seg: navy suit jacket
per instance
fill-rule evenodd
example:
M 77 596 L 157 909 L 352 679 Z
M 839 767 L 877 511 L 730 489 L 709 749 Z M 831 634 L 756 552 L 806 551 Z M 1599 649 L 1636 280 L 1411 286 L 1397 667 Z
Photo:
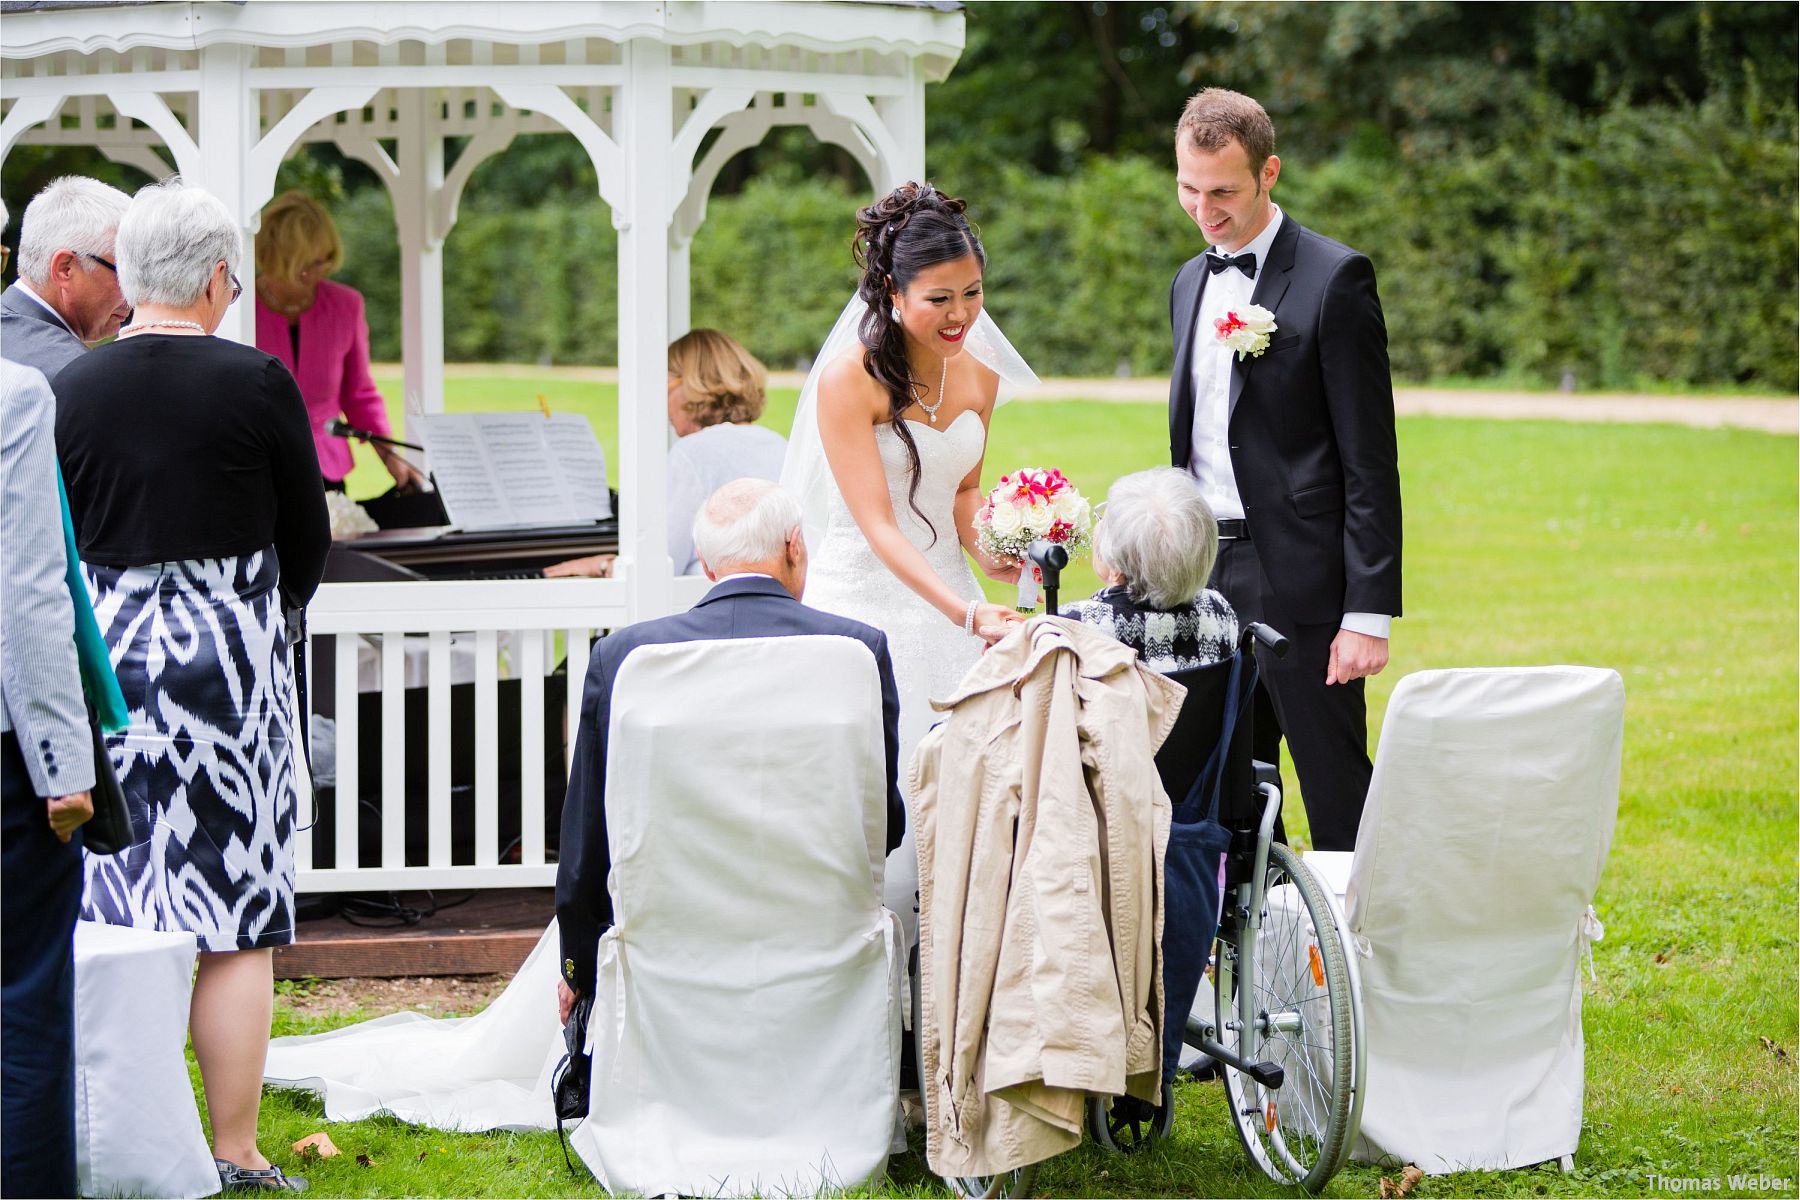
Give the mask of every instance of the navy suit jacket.
M 1267 618 L 1277 624 L 1335 625 L 1347 611 L 1401 615 L 1401 503 L 1386 333 L 1372 265 L 1366 256 L 1307 229 L 1286 214 L 1257 277 L 1251 302 L 1273 311 L 1278 326 L 1262 356 L 1233 360 L 1228 431 L 1230 457 L 1253 541 L 1274 598 Z M 1192 377 L 1195 327 L 1204 288 L 1211 277 L 1201 255 L 1183 265 L 1171 286 L 1171 317 L 1175 351 L 1170 403 L 1171 462 L 1180 469 L 1189 467 L 1195 401 Z
M 885 634 L 867 624 L 805 607 L 774 579 L 759 575 L 719 583 L 690 611 L 622 628 L 595 644 L 588 668 L 562 820 L 555 903 L 562 951 L 561 975 L 574 991 L 591 994 L 595 977 L 598 939 L 612 923 L 611 897 L 607 889 L 610 860 L 604 799 L 608 732 L 614 680 L 627 655 L 640 646 L 696 641 L 785 636 L 839 635 L 863 642 L 874 656 L 879 674 L 884 728 L 887 789 L 887 849 L 890 853 L 902 841 L 906 819 L 898 788 L 898 696 Z

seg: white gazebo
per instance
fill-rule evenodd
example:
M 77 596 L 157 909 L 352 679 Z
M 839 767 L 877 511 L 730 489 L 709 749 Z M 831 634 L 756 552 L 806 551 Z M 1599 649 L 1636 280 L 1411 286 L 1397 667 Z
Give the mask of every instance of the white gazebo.
M 543 763 L 522 755 L 519 862 L 501 862 L 496 742 L 499 678 L 543 679 L 562 637 L 572 720 L 591 633 L 675 610 L 695 598 L 691 581 L 674 578 L 666 551 L 664 348 L 689 325 L 688 250 L 721 167 L 779 125 L 798 125 L 851 153 L 877 193 L 924 173 L 924 86 L 945 78 L 963 48 L 963 18 L 958 4 L 756 0 L 253 0 L 152 3 L 7 3 L 0 7 L 0 163 L 15 144 L 91 146 L 156 178 L 177 171 L 219 195 L 244 226 L 244 285 L 252 285 L 251 240 L 282 161 L 305 142 L 329 142 L 375 169 L 392 196 L 401 253 L 404 386 L 430 412 L 443 408 L 443 246 L 474 168 L 522 135 L 572 133 L 590 157 L 618 233 L 620 561 L 613 580 L 325 585 L 310 611 L 313 633 L 337 635 L 337 817 L 331 867 L 319 867 L 308 833 L 299 842 L 302 890 L 540 885 L 554 877 L 542 844 Z M 355 636 L 380 643 L 383 796 L 404 793 L 405 641 L 423 642 L 430 715 L 426 862 L 409 864 L 404 806 L 385 806 L 378 866 L 359 866 Z M 450 724 L 453 633 L 457 650 L 472 644 L 476 718 L 474 858 L 452 853 Z M 520 728 L 524 746 L 543 736 L 543 688 L 521 687 Z M 253 306 L 241 304 L 221 333 L 253 342 Z M 16 215 L 29 197 L 5 197 Z M 451 160 L 447 140 L 467 139 Z

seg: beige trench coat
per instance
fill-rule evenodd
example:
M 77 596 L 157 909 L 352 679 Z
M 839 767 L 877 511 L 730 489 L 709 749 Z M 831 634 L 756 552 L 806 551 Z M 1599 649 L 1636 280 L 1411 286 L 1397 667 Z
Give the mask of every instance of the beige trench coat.
M 1087 1094 L 1159 1097 L 1163 1009 L 1160 945 L 1163 916 L 1163 863 L 1171 812 L 1152 759 L 1178 716 L 1183 688 L 1140 665 L 1134 652 L 1093 628 L 1059 617 L 1036 618 L 986 653 L 950 697 L 933 705 L 950 717 L 921 740 L 910 765 L 910 807 L 919 857 L 922 1087 L 931 1089 L 927 1149 L 931 1170 L 943 1176 L 996 1175 L 1078 1145 Z

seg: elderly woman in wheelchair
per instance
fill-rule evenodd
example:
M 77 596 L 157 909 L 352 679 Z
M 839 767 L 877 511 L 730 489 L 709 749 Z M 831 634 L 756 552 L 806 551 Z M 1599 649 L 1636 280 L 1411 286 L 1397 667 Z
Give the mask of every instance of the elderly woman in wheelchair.
M 1161 961 L 1165 1011 L 1160 1104 L 1126 1096 L 1090 1098 L 1087 1130 L 1102 1147 L 1130 1153 L 1173 1129 L 1175 1073 L 1185 1046 L 1223 1074 L 1235 1128 L 1254 1164 L 1274 1180 L 1316 1191 L 1336 1172 L 1350 1149 L 1360 1105 L 1361 1044 L 1354 964 L 1346 957 L 1335 907 L 1301 861 L 1273 836 L 1281 799 L 1278 773 L 1250 760 L 1249 704 L 1256 677 L 1253 643 L 1278 656 L 1287 648 L 1280 634 L 1260 624 L 1241 629 L 1228 601 L 1204 587 L 1217 553 L 1218 527 L 1196 483 L 1185 472 L 1160 468 L 1123 477 L 1111 487 L 1095 539 L 1094 564 L 1105 585 L 1092 597 L 1063 607 L 1060 615 L 1100 629 L 1136 651 L 1143 665 L 1181 684 L 1187 691 L 1178 716 L 1155 756 L 1156 771 L 1173 809 L 1164 865 L 1164 914 Z M 1031 1164 L 1002 1175 L 947 1179 L 959 1195 L 1027 1195 L 1036 1167 Z M 1211 997 L 1202 997 L 1201 985 L 1211 977 Z

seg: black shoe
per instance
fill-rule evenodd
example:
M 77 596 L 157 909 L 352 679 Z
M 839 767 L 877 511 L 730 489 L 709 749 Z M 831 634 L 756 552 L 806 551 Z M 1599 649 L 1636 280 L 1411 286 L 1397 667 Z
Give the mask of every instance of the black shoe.
M 1221 1063 L 1209 1056 L 1203 1055 L 1190 1066 L 1181 1068 L 1178 1074 L 1194 1082 L 1205 1082 L 1220 1078 L 1222 1074 Z
M 246 1169 L 227 1160 L 215 1158 L 214 1162 L 219 1175 L 222 1192 L 243 1194 L 267 1190 L 289 1191 L 297 1193 L 306 1191 L 310 1185 L 308 1179 L 302 1176 L 289 1176 L 273 1164 L 265 1169 Z

